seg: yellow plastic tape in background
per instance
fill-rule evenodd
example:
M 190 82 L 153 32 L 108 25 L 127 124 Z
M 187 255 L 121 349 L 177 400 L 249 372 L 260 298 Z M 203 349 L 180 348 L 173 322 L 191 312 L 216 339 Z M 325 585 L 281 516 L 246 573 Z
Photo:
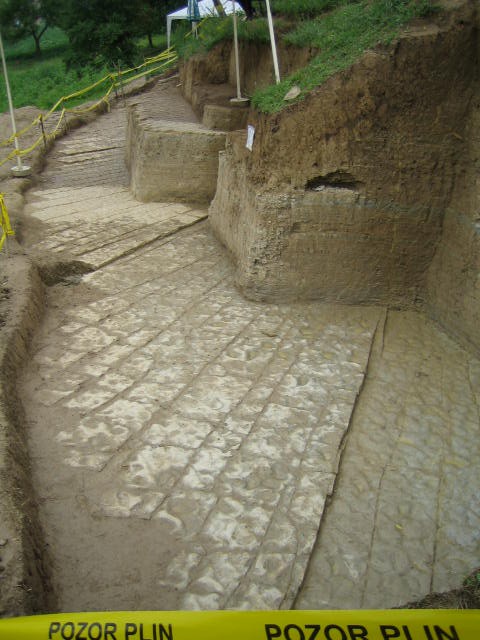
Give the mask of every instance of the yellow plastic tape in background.
M 4 200 L 4 195 L 0 193 L 0 227 L 2 230 L 2 234 L 0 238 L 0 249 L 2 248 L 7 236 L 13 236 L 14 232 L 11 227 L 10 221 Z
M 86 613 L 65 614 L 25 617 L 0 620 L 0 640 L 241 640 L 480 640 L 480 610 L 425 610 L 340 611 L 180 612 L 179 611 Z

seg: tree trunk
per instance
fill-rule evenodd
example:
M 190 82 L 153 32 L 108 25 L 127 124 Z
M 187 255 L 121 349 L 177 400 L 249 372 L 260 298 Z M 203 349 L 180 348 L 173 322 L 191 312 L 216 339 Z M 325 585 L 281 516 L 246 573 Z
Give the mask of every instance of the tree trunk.
M 38 57 L 40 57 L 42 53 L 41 51 L 40 42 L 40 38 L 37 34 L 33 34 L 33 36 L 35 43 L 35 55 Z
M 147 34 L 148 38 L 149 46 L 153 49 L 154 47 L 152 35 L 153 34 L 149 33 Z
M 40 41 L 47 28 L 47 24 L 40 30 L 42 31 L 38 32 L 37 31 L 33 29 L 31 30 L 31 34 L 34 39 L 35 43 L 35 52 L 36 56 L 41 56 L 42 52 L 41 53 Z

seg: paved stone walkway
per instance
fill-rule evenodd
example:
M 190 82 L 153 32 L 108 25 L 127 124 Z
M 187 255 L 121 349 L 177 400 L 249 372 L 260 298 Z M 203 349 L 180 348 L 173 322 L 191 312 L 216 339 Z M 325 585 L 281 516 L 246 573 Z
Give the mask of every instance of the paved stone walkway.
M 316 304 L 268 305 L 245 301 L 233 287 L 233 267 L 204 222 L 182 231 L 205 214 L 172 204 L 136 205 L 139 237 L 123 247 L 117 224 L 119 197 L 128 199 L 121 162 L 122 135 L 101 142 L 100 132 L 123 116 L 120 109 L 66 138 L 46 169 L 43 184 L 29 195 L 29 212 L 45 222 L 45 237 L 38 233 L 30 243 L 32 252 L 54 251 L 87 262 L 94 271 L 75 285 L 49 288 L 48 312 L 35 344 L 32 362 L 23 382 L 23 394 L 30 423 L 33 466 L 61 609 L 292 608 L 386 607 L 400 604 L 429 591 L 455 585 L 478 562 L 480 521 L 478 454 L 480 363 L 419 315 L 372 308 Z M 82 166 L 84 185 L 66 161 L 88 147 Z M 106 190 L 87 207 L 81 197 L 90 187 Z M 140 231 L 146 217 L 155 230 L 146 242 Z M 118 168 L 107 178 L 100 168 L 114 165 L 117 157 Z
M 400 605 L 433 591 L 442 591 L 457 587 L 480 561 L 480 361 L 462 349 L 420 314 L 389 311 L 384 328 L 378 331 L 363 389 L 355 410 L 334 496 L 325 514 L 304 587 L 296 603 L 297 608 L 380 608 Z
M 206 211 L 176 203 L 138 203 L 128 190 L 128 177 L 125 164 L 126 107 L 117 106 L 88 126 L 75 131 L 67 137 L 58 141 L 48 157 L 46 168 L 37 186 L 29 192 L 25 211 L 39 226 L 35 233 L 27 234 L 27 245 L 31 253 L 41 262 L 79 261 L 91 269 L 97 269 L 140 247 L 188 226 L 207 216 Z M 147 115 L 165 118 L 171 112 L 174 119 L 190 121 L 194 115 L 177 93 L 160 84 L 143 98 L 143 107 Z M 140 98 L 134 97 L 127 100 L 126 105 L 134 105 Z

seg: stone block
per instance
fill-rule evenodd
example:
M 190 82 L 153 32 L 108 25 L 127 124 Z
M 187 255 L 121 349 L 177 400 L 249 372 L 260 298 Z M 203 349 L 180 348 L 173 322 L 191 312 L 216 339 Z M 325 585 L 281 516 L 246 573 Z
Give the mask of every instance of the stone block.
M 129 116 L 127 139 L 128 143 L 127 158 L 130 174 L 130 185 L 133 195 L 142 202 L 157 202 L 166 201 L 200 203 L 208 203 L 215 194 L 218 170 L 218 154 L 225 146 L 225 136 L 223 132 L 207 130 L 202 124 L 165 121 L 158 121 L 142 118 L 132 109 Z

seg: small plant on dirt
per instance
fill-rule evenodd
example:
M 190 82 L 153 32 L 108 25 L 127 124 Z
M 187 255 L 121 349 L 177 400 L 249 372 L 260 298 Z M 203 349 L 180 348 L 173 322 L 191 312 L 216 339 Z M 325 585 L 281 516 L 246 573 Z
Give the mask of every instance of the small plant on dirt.
M 465 587 L 480 591 L 480 567 L 478 567 L 464 580 L 463 585 Z

